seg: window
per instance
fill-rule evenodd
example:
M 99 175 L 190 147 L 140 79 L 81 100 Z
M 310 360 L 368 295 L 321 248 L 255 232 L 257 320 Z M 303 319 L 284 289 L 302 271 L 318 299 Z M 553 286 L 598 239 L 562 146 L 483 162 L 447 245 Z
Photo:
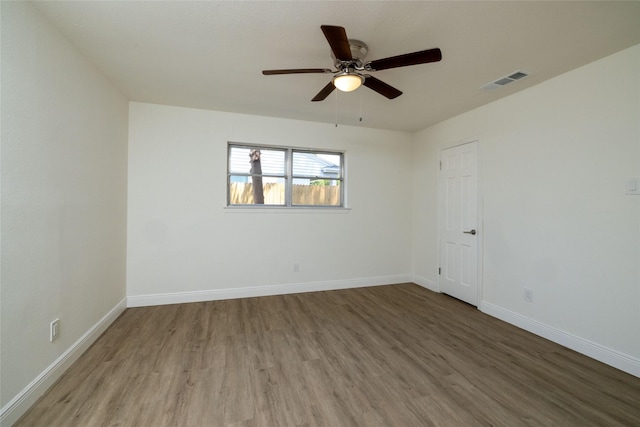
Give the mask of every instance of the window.
M 344 156 L 342 152 L 229 143 L 228 148 L 227 189 L 227 206 L 276 206 L 291 207 L 296 206 L 319 207 L 344 207 Z

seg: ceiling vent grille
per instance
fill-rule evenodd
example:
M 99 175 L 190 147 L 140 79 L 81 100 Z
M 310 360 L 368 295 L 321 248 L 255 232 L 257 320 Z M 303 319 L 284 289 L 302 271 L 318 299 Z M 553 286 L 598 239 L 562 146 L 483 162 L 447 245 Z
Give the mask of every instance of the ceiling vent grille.
M 522 79 L 528 76 L 529 74 L 525 72 L 519 70 L 514 72 L 509 75 L 505 76 L 487 84 L 481 87 L 482 90 L 491 91 L 507 85 L 514 82 Z

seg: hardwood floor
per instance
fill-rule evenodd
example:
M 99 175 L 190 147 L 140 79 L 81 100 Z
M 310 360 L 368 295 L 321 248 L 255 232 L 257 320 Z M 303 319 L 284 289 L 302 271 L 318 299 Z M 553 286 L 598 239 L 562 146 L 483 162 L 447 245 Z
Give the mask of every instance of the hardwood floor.
M 357 289 L 128 309 L 60 379 L 15 425 L 24 426 L 465 426 L 486 425 L 503 426 L 538 425 L 571 426 L 640 426 L 640 379 L 627 374 L 506 324 L 454 299 L 410 284 Z

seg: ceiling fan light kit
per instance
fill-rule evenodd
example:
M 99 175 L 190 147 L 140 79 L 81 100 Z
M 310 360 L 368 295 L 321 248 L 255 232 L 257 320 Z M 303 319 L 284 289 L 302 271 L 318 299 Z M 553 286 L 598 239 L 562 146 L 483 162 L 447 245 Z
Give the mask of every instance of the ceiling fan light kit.
M 367 62 L 363 62 L 368 52 L 368 47 L 364 42 L 347 38 L 346 31 L 343 27 L 338 26 L 322 25 L 321 28 L 331 48 L 332 56 L 336 70 L 311 68 L 305 69 L 262 70 L 263 75 L 317 73 L 330 73 L 337 74 L 311 101 L 323 101 L 335 88 L 345 92 L 351 92 L 363 85 L 390 99 L 400 96 L 402 92 L 395 88 L 368 74 L 361 74 L 362 71 L 372 72 L 381 70 L 441 61 L 442 57 L 441 50 L 436 48 Z
M 334 86 L 341 91 L 346 92 L 351 92 L 355 90 L 360 87 L 364 83 L 365 78 L 359 74 L 346 72 L 333 77 L 333 82 Z

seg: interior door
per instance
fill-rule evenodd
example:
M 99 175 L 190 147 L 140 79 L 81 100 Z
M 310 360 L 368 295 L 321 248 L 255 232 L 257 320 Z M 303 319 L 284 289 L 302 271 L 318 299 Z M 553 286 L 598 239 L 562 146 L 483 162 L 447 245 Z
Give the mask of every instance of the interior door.
M 440 217 L 439 221 L 440 261 L 440 269 L 438 279 L 440 291 L 473 305 L 478 306 L 478 236 L 480 231 L 478 225 L 478 179 L 477 175 L 478 141 L 468 143 L 442 150 L 440 160 L 439 201 Z

